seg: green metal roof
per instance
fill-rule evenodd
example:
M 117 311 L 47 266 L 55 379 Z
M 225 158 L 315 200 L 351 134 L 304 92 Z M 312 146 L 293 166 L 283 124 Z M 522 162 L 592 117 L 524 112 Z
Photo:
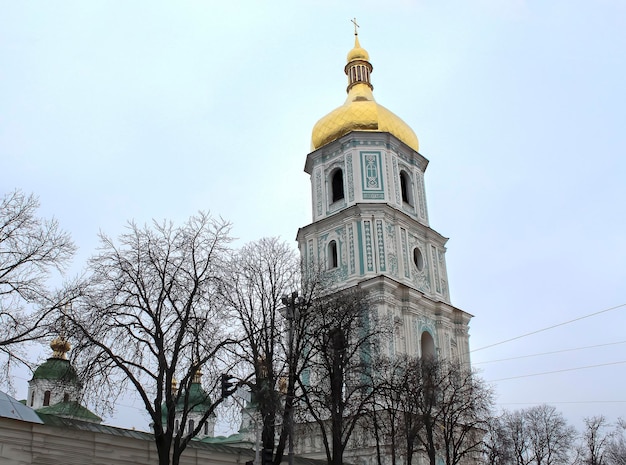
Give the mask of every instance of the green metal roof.
M 49 358 L 34 371 L 32 380 L 38 379 L 59 380 L 77 383 L 78 379 L 77 373 L 70 363 L 69 360 L 57 358 Z
M 103 419 L 75 401 L 70 401 L 68 402 L 61 402 L 53 405 L 40 408 L 36 410 L 37 413 L 41 413 L 63 417 L 79 419 L 84 421 L 100 423 Z
M 190 386 L 189 391 L 189 395 L 187 405 L 188 412 L 204 413 L 212 406 L 212 402 L 210 396 L 202 387 L 201 383 L 197 382 L 193 382 Z M 177 402 L 176 410 L 181 411 L 185 409 L 185 393 L 182 392 Z M 167 416 L 167 408 L 164 403 L 162 406 L 162 417 L 164 421 Z
M 212 404 L 210 397 L 202 387 L 200 383 L 192 383 L 190 387 L 189 392 L 188 406 L 192 406 L 192 411 L 197 412 L 204 412 L 210 408 Z M 184 401 L 184 395 L 182 395 L 179 400 L 178 405 L 182 408 Z

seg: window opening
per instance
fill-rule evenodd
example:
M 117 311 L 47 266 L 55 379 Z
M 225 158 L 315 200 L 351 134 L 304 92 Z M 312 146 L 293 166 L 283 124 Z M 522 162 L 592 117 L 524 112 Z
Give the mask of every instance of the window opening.
M 423 256 L 419 248 L 415 247 L 413 250 L 413 260 L 415 265 L 419 271 L 422 271 L 424 267 L 424 263 Z
M 412 206 L 413 203 L 410 188 L 410 179 L 408 175 L 405 171 L 401 171 L 400 176 L 400 185 L 401 189 L 402 201 Z
M 69 395 L 68 393 L 64 393 L 63 402 L 65 403 L 69 402 Z
M 421 355 L 423 360 L 433 360 L 435 357 L 435 349 L 433 337 L 426 331 L 424 331 L 421 336 Z
M 344 199 L 344 191 L 343 174 L 341 169 L 336 169 L 333 173 L 331 178 L 332 200 L 333 203 L 340 200 Z
M 43 406 L 49 406 L 50 404 L 51 391 L 47 390 L 49 391 L 45 391 L 44 394 Z
M 329 244 L 328 249 L 328 265 L 329 269 L 336 268 L 338 265 L 338 260 L 337 245 L 336 241 L 332 240 Z

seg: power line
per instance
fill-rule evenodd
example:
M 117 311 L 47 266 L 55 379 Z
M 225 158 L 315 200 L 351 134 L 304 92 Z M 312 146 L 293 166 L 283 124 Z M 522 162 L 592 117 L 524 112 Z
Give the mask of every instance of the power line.
M 594 316 L 614 310 L 626 306 L 626 304 L 621 304 L 616 306 L 586 315 L 570 320 L 547 327 L 524 334 L 502 341 L 485 346 L 481 347 L 477 349 L 470 350 L 470 353 L 482 350 L 506 343 L 532 335 L 562 326 Z
M 493 380 L 487 381 L 491 383 L 515 379 L 539 376 L 550 374 L 581 370 L 584 369 L 615 365 L 626 363 L 626 359 L 622 361 L 612 362 L 601 364 L 592 365 L 580 367 L 564 369 L 537 373 L 510 377 Z
M 492 360 L 476 362 L 472 362 L 472 365 L 486 364 L 528 358 L 561 353 L 582 350 L 588 349 L 608 346 L 622 344 L 626 343 L 626 340 L 616 342 L 587 346 L 560 350 L 519 356 L 501 359 Z
M 497 402 L 498 405 L 529 405 L 552 404 L 601 404 L 626 403 L 626 400 L 588 400 L 584 401 L 553 401 L 531 402 Z

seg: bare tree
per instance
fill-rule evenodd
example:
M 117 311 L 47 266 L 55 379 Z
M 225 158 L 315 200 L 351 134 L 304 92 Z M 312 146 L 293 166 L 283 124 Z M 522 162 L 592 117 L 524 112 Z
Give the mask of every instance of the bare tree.
M 505 411 L 502 416 L 502 420 L 506 436 L 510 437 L 512 450 L 513 463 L 517 465 L 529 465 L 534 460 L 530 446 L 530 438 L 528 433 L 528 429 L 526 417 L 524 411 L 519 410 L 512 412 Z
M 221 324 L 225 315 L 218 291 L 221 285 L 230 226 L 222 220 L 216 220 L 206 213 L 200 213 L 178 228 L 166 222 L 141 227 L 131 222 L 126 232 L 115 241 L 102 234 L 99 252 L 88 262 L 91 274 L 83 296 L 64 314 L 68 329 L 77 342 L 75 351 L 84 363 L 82 372 L 85 380 L 92 388 L 106 386 L 118 391 L 128 386 L 138 394 L 151 420 L 160 465 L 178 464 L 181 454 L 189 442 L 201 429 L 222 399 L 218 397 L 198 399 L 197 392 L 192 395 L 192 387 L 201 369 L 210 374 L 208 392 L 214 392 L 221 379 L 217 373 L 221 357 L 226 347 L 233 342 Z M 192 429 L 176 428 L 175 418 L 186 426 L 188 416 L 199 403 L 206 405 L 214 400 Z
M 236 316 L 243 335 L 239 350 L 244 372 L 252 372 L 250 387 L 261 416 L 262 426 L 261 438 L 264 462 L 270 459 L 276 464 L 281 463 L 285 450 L 295 395 L 295 381 L 303 366 L 301 361 L 303 349 L 302 326 L 306 312 L 300 312 L 296 315 L 288 315 L 286 305 L 296 306 L 291 311 L 304 309 L 306 297 L 283 303 L 284 295 L 291 295 L 299 286 L 299 261 L 294 252 L 287 244 L 276 238 L 265 238 L 245 245 L 235 254 L 227 269 L 227 278 L 224 282 L 223 291 L 226 303 Z M 275 447 L 277 428 L 279 440 Z M 284 394 L 279 392 L 279 386 L 284 390 Z M 291 337 L 287 336 L 291 329 Z
M 509 432 L 506 427 L 502 416 L 494 416 L 488 420 L 484 438 L 483 439 L 483 458 L 482 462 L 486 465 L 507 465 L 515 463 L 513 455 L 514 446 L 513 445 L 513 438 L 509 436 Z
M 359 422 L 371 411 L 372 399 L 376 391 L 373 361 L 376 343 L 384 331 L 383 326 L 378 322 L 376 313 L 371 310 L 367 294 L 357 288 L 353 288 L 320 296 L 313 299 L 307 311 L 315 317 L 308 322 L 307 337 L 309 354 L 308 365 L 310 372 L 309 379 L 300 379 L 300 386 L 307 414 L 319 428 L 328 462 L 333 465 L 342 465 L 344 452 Z
M 413 455 L 420 446 L 418 439 L 418 434 L 423 426 L 424 394 L 425 386 L 421 361 L 418 357 L 401 355 L 391 359 L 383 357 L 377 362 L 378 371 L 381 377 L 377 398 L 379 411 L 377 415 L 386 419 L 382 423 L 385 427 L 382 432 L 391 457 L 391 464 L 395 465 L 399 456 L 404 456 L 406 465 L 411 465 L 413 461 Z
M 605 417 L 601 415 L 599 416 L 589 417 L 584 419 L 584 429 L 581 436 L 581 443 L 578 449 L 579 457 L 578 462 L 585 465 L 607 465 L 607 448 L 616 432 L 610 430 L 610 426 Z
M 58 301 L 48 287 L 48 281 L 53 271 L 62 272 L 75 252 L 75 247 L 68 233 L 61 230 L 56 219 L 46 219 L 36 216 L 40 201 L 34 196 L 25 194 L 18 190 L 6 194 L 0 200 L 0 352 L 26 363 L 15 345 L 42 337 L 42 323 L 49 313 L 65 302 L 60 295 Z
M 626 438 L 625 434 L 626 430 L 626 421 L 619 419 L 616 426 L 606 451 L 607 461 L 608 465 L 626 465 Z
M 490 417 L 492 401 L 492 392 L 470 369 L 455 361 L 431 359 L 422 359 L 421 366 L 424 387 L 420 403 L 422 423 L 417 435 L 418 439 L 427 451 L 431 465 L 434 465 L 437 449 L 441 448 L 446 465 L 456 465 L 465 459 L 479 454 L 483 446 L 483 435 Z
M 568 425 L 563 415 L 552 406 L 540 405 L 512 412 L 505 412 L 502 417 L 503 423 L 507 436 L 511 439 L 513 462 L 517 465 L 561 465 L 569 463 L 576 432 L 574 428 Z
M 568 425 L 562 413 L 557 411 L 555 407 L 543 404 L 529 408 L 524 413 L 527 423 L 527 428 L 532 459 L 535 465 L 556 465 L 567 464 L 576 433 L 574 428 Z

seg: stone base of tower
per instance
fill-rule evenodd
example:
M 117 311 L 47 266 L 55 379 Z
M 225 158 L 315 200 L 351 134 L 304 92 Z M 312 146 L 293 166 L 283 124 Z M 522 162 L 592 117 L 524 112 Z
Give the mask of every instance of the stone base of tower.
M 362 281 L 357 285 L 368 293 L 372 307 L 381 319 L 385 319 L 391 323 L 393 330 L 387 349 L 389 356 L 401 354 L 420 357 L 434 357 L 444 360 L 457 361 L 469 367 L 469 321 L 473 316 L 441 300 L 434 300 L 418 290 L 382 275 Z

